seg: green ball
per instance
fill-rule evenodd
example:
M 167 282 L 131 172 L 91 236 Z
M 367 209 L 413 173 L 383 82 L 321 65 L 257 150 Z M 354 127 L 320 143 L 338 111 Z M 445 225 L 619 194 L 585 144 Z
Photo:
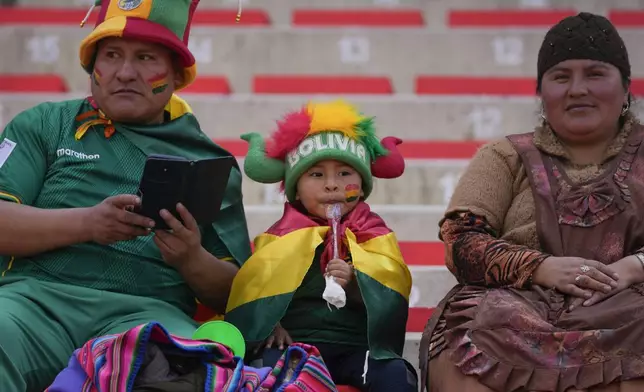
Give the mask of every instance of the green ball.
M 195 331 L 192 337 L 193 340 L 207 340 L 225 345 L 227 347 L 232 351 L 235 356 L 244 358 L 246 349 L 245 340 L 242 334 L 233 324 L 220 320 L 205 322 Z

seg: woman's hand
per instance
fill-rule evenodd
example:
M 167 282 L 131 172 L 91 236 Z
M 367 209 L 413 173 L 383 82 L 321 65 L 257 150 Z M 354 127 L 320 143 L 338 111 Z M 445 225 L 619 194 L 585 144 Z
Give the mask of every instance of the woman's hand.
M 617 272 L 602 263 L 577 257 L 547 257 L 533 273 L 533 281 L 534 283 L 547 288 L 554 288 L 562 293 L 585 299 L 590 299 L 595 291 L 606 294 L 611 292 L 614 288 L 618 287 L 618 282 L 619 276 Z
M 585 300 L 577 299 L 570 305 L 569 310 L 570 311 L 579 306 L 591 306 L 600 302 L 616 294 L 629 287 L 633 284 L 644 282 L 644 269 L 642 264 L 636 256 L 628 256 L 621 259 L 608 266 L 611 270 L 623 277 L 617 281 L 618 285 L 614 289 L 607 293 L 595 291 L 589 299 Z
M 266 348 L 270 348 L 275 345 L 279 350 L 283 350 L 291 344 L 294 343 L 287 331 L 282 327 L 279 322 L 274 329 L 272 334 L 268 338 L 266 342 Z

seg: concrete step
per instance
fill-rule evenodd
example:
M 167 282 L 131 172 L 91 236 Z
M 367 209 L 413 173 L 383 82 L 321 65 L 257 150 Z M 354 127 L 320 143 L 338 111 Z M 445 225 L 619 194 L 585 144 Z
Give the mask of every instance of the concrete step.
M 643 0 L 616 0 L 609 2 L 602 0 L 467 0 L 437 1 L 409 0 L 244 0 L 244 9 L 263 9 L 269 14 L 271 22 L 276 25 L 289 25 L 292 19 L 292 10 L 297 9 L 361 9 L 370 8 L 401 9 L 416 8 L 422 10 L 427 24 L 431 26 L 442 26 L 446 20 L 447 10 L 477 9 L 574 9 L 598 13 L 606 13 L 610 8 L 629 9 L 638 9 L 644 8 Z M 21 0 L 19 4 L 30 7 L 71 7 L 88 8 L 93 0 Z M 201 0 L 199 11 L 215 7 L 236 9 L 238 0 Z
M 445 206 L 441 205 L 372 205 L 371 209 L 382 217 L 391 229 L 396 232 L 399 241 L 414 241 L 419 242 L 438 241 L 438 223 L 445 211 Z M 249 228 L 249 233 L 252 238 L 263 232 L 282 216 L 283 206 L 261 205 L 245 205 L 245 210 Z
M 376 126 L 379 136 L 395 135 L 405 140 L 447 140 L 492 139 L 510 133 L 529 131 L 539 121 L 537 100 L 533 98 L 471 97 L 451 97 L 447 96 L 423 97 L 398 95 L 390 97 L 364 96 L 345 97 L 362 112 L 376 117 Z M 204 130 L 209 136 L 219 139 L 237 139 L 243 132 L 258 132 L 268 136 L 275 128 L 275 121 L 281 118 L 287 111 L 296 110 L 310 100 L 332 100 L 338 96 L 282 96 L 234 95 L 227 97 L 207 97 L 200 94 L 181 94 L 191 105 Z M 0 96 L 2 119 L 6 122 L 17 114 L 45 100 L 57 101 L 84 96 L 84 94 L 56 95 L 21 95 L 6 94 Z
M 465 159 L 434 159 L 431 151 L 419 151 L 428 154 L 422 157 L 428 159 L 407 159 L 405 174 L 400 178 L 389 180 L 375 179 L 373 192 L 369 200 L 372 204 L 397 204 L 401 205 L 414 204 L 440 205 L 448 202 L 460 176 L 469 161 L 470 155 L 474 151 L 469 144 L 465 145 L 455 143 L 449 146 L 455 150 L 446 152 L 454 157 L 460 156 Z M 257 183 L 244 176 L 243 181 L 243 190 L 246 204 L 255 205 L 266 205 L 281 206 L 285 199 L 279 188 L 279 184 L 273 184 L 269 185 Z M 7 123 L 16 113 L 40 102 L 32 96 L 27 100 L 0 100 L 0 124 Z M 229 150 L 235 154 L 242 153 L 239 163 L 243 168 L 243 155 L 248 144 L 238 139 L 215 139 L 225 147 L 234 146 Z M 403 145 L 416 150 L 423 150 L 422 146 L 411 140 Z M 202 125 L 209 123 L 200 117 Z M 471 150 L 470 154 L 465 149 Z
M 521 0 L 459 0 L 441 1 L 405 0 L 243 0 L 244 7 L 253 8 L 261 8 L 273 11 L 280 6 L 289 11 L 296 8 L 335 9 L 343 9 L 376 7 L 393 9 L 410 7 L 435 9 L 440 7 L 454 9 L 465 9 L 481 8 L 496 9 L 501 8 L 505 9 L 512 8 L 549 8 L 553 9 L 570 8 L 583 8 L 594 7 L 606 3 L 602 0 Z M 28 7 L 82 7 L 91 5 L 93 0 L 20 0 L 20 5 Z M 236 6 L 238 0 L 201 0 L 199 9 L 213 7 L 232 8 Z M 636 8 L 641 4 L 641 0 L 616 0 L 611 2 L 612 8 Z
M 408 332 L 405 338 L 405 347 L 403 350 L 403 357 L 416 368 L 416 372 L 419 372 L 418 367 L 418 356 L 420 344 L 421 333 L 417 332 Z
M 345 96 L 349 101 L 354 104 L 365 114 L 375 116 L 378 135 L 395 135 L 403 139 L 414 139 L 423 140 L 432 139 L 451 140 L 488 139 L 505 135 L 505 132 L 515 132 L 529 128 L 538 121 L 538 104 L 534 98 L 505 99 L 498 97 L 481 98 L 471 97 L 449 97 L 445 96 L 421 98 L 412 96 L 374 97 L 364 96 Z M 207 131 L 217 138 L 237 138 L 241 133 L 250 131 L 268 134 L 275 129 L 275 121 L 288 111 L 295 110 L 310 100 L 336 99 L 332 96 L 323 97 L 299 96 L 266 96 L 256 95 L 220 98 L 201 98 L 197 95 L 185 94 L 202 124 L 212 124 Z
M 457 30 L 436 32 L 421 29 L 401 30 L 393 34 L 388 29 L 218 29 L 194 27 L 191 34 L 191 46 L 198 60 L 200 75 L 223 75 L 230 80 L 233 92 L 244 93 L 253 91 L 252 79 L 254 75 L 273 74 L 374 75 L 391 77 L 396 93 L 410 93 L 414 91 L 416 76 L 422 74 L 498 76 L 534 76 L 536 72 L 536 58 L 544 33 L 540 30 L 511 31 L 489 30 Z M 88 86 L 88 77 L 80 68 L 77 57 L 79 41 L 88 33 L 78 27 L 22 26 L 0 26 L 0 45 L 3 49 L 5 61 L 0 64 L 0 72 L 55 73 L 63 75 L 72 91 L 85 91 Z M 644 76 L 644 51 L 639 49 L 644 37 L 644 31 L 624 29 L 622 33 L 629 51 L 634 77 Z
M 417 373 L 418 377 L 420 377 L 419 362 L 419 347 L 422 334 L 417 332 L 413 333 L 407 333 L 406 336 L 405 343 L 403 351 L 403 357 L 412 365 L 413 365 Z
M 412 292 L 410 298 L 410 307 L 427 308 L 435 308 L 442 299 L 457 282 L 452 273 L 448 271 L 446 267 L 432 266 L 410 266 L 413 281 Z
M 377 131 L 380 136 L 395 135 L 410 143 L 414 140 L 490 140 L 510 134 L 530 131 L 539 121 L 539 105 L 536 99 L 531 97 L 429 96 L 396 95 L 387 97 L 369 96 L 345 97 L 361 111 L 376 118 Z M 199 94 L 179 94 L 190 103 L 205 132 L 214 139 L 238 140 L 240 134 L 247 132 L 257 132 L 267 135 L 274 130 L 276 121 L 288 111 L 297 109 L 310 100 L 334 100 L 338 96 L 309 96 L 299 95 L 291 96 L 233 95 L 226 97 L 212 97 Z M 57 101 L 85 96 L 78 93 L 61 95 L 35 94 L 0 94 L 0 127 L 17 114 L 43 101 Z M 638 104 L 634 109 L 644 117 L 644 105 Z
M 412 161 L 407 163 L 406 171 L 401 178 L 387 180 L 375 179 L 374 190 L 368 201 L 373 204 L 405 205 L 414 204 L 439 205 L 447 203 L 460 176 L 468 161 L 456 160 L 433 160 L 431 161 Z M 279 184 L 266 185 L 254 182 L 244 176 L 243 185 L 244 201 L 246 205 L 274 205 L 280 207 L 286 199 L 279 189 Z

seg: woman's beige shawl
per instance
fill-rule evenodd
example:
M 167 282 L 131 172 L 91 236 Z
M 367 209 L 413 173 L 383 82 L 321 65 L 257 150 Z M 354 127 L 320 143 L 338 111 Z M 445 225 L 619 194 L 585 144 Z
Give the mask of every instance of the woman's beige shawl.
M 445 216 L 453 212 L 463 212 L 468 211 L 486 218 L 491 226 L 500 234 L 500 238 L 519 245 L 524 245 L 537 250 L 541 250 L 537 236 L 534 200 L 526 172 L 520 157 L 510 142 L 505 138 L 484 145 L 474 156 L 460 180 L 449 203 Z M 629 116 L 621 130 L 607 149 L 601 164 L 577 165 L 571 163 L 568 154 L 554 132 L 547 126 L 536 128 L 534 135 L 534 143 L 540 150 L 561 158 L 567 174 L 572 181 L 579 182 L 590 180 L 600 175 L 606 169 L 608 161 L 617 155 L 625 143 L 635 121 L 634 117 Z

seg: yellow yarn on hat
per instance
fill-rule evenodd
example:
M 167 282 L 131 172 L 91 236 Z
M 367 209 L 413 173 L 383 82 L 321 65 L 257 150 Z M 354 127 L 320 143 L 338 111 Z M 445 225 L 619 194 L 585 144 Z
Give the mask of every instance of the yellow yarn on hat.
M 342 100 L 325 103 L 316 103 L 310 102 L 307 106 L 307 111 L 311 118 L 310 128 L 308 135 L 331 131 L 340 132 L 353 139 L 357 139 L 364 134 L 357 125 L 367 118 L 360 114 L 355 107 Z

